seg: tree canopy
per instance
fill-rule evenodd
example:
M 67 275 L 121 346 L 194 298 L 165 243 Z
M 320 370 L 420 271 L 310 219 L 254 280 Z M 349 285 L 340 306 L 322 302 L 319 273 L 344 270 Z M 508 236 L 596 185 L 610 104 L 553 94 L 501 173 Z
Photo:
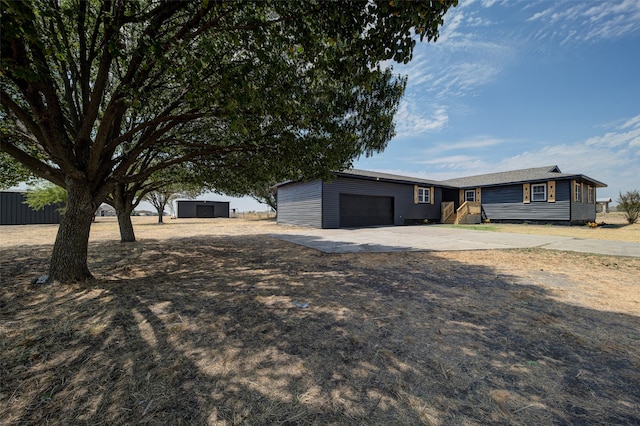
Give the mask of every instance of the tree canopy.
M 17 186 L 22 183 L 34 183 L 36 179 L 31 172 L 10 156 L 0 150 L 0 189 L 7 189 L 13 186 Z
M 160 170 L 185 162 L 208 167 L 210 180 L 219 191 L 249 192 L 257 183 L 326 176 L 331 170 L 347 168 L 356 157 L 382 151 L 394 132 L 393 120 L 406 80 L 379 66 L 383 60 L 409 62 L 416 39 L 435 40 L 445 13 L 457 0 L 429 1 L 352 1 L 327 3 L 319 1 L 192 1 L 184 2 L 142 1 L 91 2 L 68 0 L 39 0 L 20 2 L 2 0 L 0 148 L 32 173 L 68 190 L 68 210 L 61 224 L 51 260 L 50 275 L 63 281 L 91 277 L 85 259 L 92 213 L 116 188 L 143 182 Z

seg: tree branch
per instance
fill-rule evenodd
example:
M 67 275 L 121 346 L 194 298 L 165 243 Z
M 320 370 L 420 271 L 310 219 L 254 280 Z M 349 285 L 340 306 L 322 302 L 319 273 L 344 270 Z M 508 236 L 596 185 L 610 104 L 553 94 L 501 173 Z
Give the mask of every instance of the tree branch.
M 65 183 L 64 174 L 58 169 L 52 167 L 30 155 L 10 142 L 7 137 L 2 137 L 0 140 L 0 151 L 5 152 L 29 169 L 34 174 L 44 179 L 63 187 L 65 187 Z

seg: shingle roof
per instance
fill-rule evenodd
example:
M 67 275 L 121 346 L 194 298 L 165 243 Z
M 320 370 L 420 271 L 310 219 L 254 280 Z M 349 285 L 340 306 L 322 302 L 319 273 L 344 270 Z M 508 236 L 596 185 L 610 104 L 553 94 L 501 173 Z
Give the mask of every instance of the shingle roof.
M 424 184 L 434 186 L 450 186 L 439 181 L 429 180 L 420 178 L 404 176 L 359 169 L 350 169 L 336 172 L 336 176 L 358 177 L 373 180 L 382 180 L 390 182 L 398 182 L 416 184 Z
M 558 166 L 549 166 L 494 173 L 458 178 L 440 181 L 405 176 L 358 169 L 352 169 L 335 172 L 336 176 L 350 177 L 371 180 L 381 180 L 389 182 L 405 183 L 454 188 L 471 188 L 487 186 L 511 184 L 530 182 L 540 182 L 560 179 L 578 179 L 592 183 L 597 187 L 606 187 L 607 185 L 584 175 L 578 174 L 562 173 Z M 286 181 L 273 186 L 278 187 L 294 181 Z
M 575 178 L 592 182 L 597 187 L 606 187 L 607 185 L 586 176 L 579 174 L 562 173 L 557 166 L 541 167 L 494 173 L 458 178 L 442 181 L 443 184 L 462 188 L 467 187 L 477 187 L 537 181 L 555 180 L 559 178 L 569 179 Z

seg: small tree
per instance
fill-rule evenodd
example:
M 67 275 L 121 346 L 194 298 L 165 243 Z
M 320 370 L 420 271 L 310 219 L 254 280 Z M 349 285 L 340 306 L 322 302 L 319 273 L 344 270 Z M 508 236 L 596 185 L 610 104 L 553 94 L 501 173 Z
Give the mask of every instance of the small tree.
M 176 185 L 169 185 L 157 190 L 151 191 L 144 196 L 144 199 L 150 203 L 156 208 L 158 215 L 158 224 L 163 223 L 163 216 L 164 210 L 167 204 L 172 205 L 173 201 L 179 198 L 195 198 L 203 191 L 200 189 L 189 189 L 181 188 Z M 173 211 L 173 207 L 171 207 L 172 213 Z
M 630 225 L 636 223 L 640 215 L 640 193 L 637 189 L 632 191 L 628 191 L 624 194 L 620 193 L 617 202 L 617 210 L 625 212 L 625 218 Z

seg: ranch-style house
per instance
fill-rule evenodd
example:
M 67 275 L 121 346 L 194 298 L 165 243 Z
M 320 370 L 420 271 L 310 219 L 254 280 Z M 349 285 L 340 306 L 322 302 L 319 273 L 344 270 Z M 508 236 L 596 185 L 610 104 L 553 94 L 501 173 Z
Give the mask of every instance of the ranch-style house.
M 557 166 L 547 166 L 438 181 L 355 169 L 335 172 L 333 180 L 289 181 L 276 185 L 278 209 L 277 221 L 281 224 L 291 224 L 319 228 L 350 228 L 355 227 L 433 223 L 479 223 L 483 222 L 581 224 L 596 220 L 596 189 L 606 187 L 603 183 L 582 174 L 562 173 Z

